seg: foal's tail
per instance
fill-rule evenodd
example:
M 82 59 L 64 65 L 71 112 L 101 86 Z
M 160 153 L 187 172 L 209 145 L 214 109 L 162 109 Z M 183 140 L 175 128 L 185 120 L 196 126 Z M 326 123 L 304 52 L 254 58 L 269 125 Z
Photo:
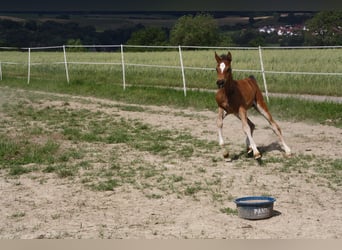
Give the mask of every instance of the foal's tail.
M 266 116 L 270 116 L 271 120 L 272 119 L 270 114 L 266 103 L 263 96 L 260 88 L 254 75 L 250 75 L 249 77 L 252 81 L 255 89 L 255 103 L 254 105 L 257 110 L 262 113 L 264 113 L 259 110 L 258 106 L 261 106 L 263 110 L 265 110 L 268 115 Z

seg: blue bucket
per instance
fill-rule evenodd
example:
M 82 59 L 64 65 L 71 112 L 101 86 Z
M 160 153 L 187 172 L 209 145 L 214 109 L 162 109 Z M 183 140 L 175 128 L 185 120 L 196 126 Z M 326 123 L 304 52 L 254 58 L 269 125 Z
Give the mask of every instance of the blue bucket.
M 263 219 L 268 218 L 273 216 L 273 206 L 276 199 L 272 197 L 262 196 L 249 196 L 247 197 L 237 198 L 234 202 L 236 203 L 238 212 L 238 216 L 241 218 L 253 220 Z

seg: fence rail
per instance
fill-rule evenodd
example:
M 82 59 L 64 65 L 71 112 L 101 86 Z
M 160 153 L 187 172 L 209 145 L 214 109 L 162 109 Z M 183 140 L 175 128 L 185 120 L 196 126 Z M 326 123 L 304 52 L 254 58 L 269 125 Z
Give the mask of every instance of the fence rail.
M 328 46 L 284 47 L 221 47 L 199 46 L 154 46 L 132 45 L 119 45 L 67 45 L 42 47 L 22 48 L 0 47 L 0 81 L 3 77 L 2 65 L 8 64 L 9 65 L 22 65 L 27 66 L 27 83 L 30 84 L 31 74 L 31 67 L 47 64 L 64 64 L 66 79 L 69 84 L 70 80 L 68 66 L 72 64 L 85 65 L 122 65 L 122 79 L 123 89 L 126 88 L 126 66 L 161 68 L 179 69 L 181 72 L 184 95 L 186 96 L 187 85 L 186 84 L 185 70 L 202 70 L 211 71 L 215 70 L 214 68 L 190 66 L 184 66 L 182 51 L 192 49 L 192 50 L 196 49 L 235 50 L 254 50 L 258 52 L 259 60 L 259 69 L 234 69 L 234 71 L 241 72 L 252 72 L 259 73 L 262 75 L 265 92 L 268 101 L 268 91 L 267 87 L 266 74 L 281 74 L 304 75 L 340 76 L 342 76 L 342 73 L 336 72 L 312 72 L 290 71 L 268 70 L 264 67 L 263 52 L 266 50 L 281 49 L 285 50 L 308 49 L 342 49 L 342 46 Z M 179 66 L 171 65 L 146 64 L 125 62 L 125 48 L 154 49 L 160 49 L 177 50 L 179 54 Z M 102 62 L 80 61 L 68 61 L 68 57 L 66 48 L 77 49 L 83 48 L 94 49 L 118 49 L 121 55 L 120 61 L 114 62 Z M 32 62 L 31 57 L 31 53 L 39 50 L 62 50 L 63 54 L 63 61 L 59 61 L 46 63 L 42 62 Z M 4 50 L 14 51 L 13 50 L 27 51 L 28 57 L 26 62 L 19 62 L 1 61 L 1 51 Z

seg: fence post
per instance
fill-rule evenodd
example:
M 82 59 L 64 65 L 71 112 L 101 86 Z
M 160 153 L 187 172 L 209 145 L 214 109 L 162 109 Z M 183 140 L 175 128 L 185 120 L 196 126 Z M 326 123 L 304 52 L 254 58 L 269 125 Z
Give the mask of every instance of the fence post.
M 0 79 L 2 82 L 2 64 L 0 60 Z
M 179 44 L 179 52 L 180 60 L 181 68 L 183 83 L 184 96 L 186 96 L 186 87 L 185 76 L 183 63 L 182 54 L 181 47 Z
M 121 43 L 121 55 L 122 71 L 123 87 L 124 91 L 126 88 L 125 74 L 125 70 L 124 57 L 124 53 L 123 46 Z
M 259 54 L 261 69 L 264 85 L 265 91 L 267 102 L 269 102 L 268 92 L 267 87 L 266 78 L 264 68 L 262 54 L 262 50 L 260 45 L 259 47 Z
M 28 48 L 28 77 L 27 84 L 31 83 L 30 82 L 30 71 L 31 57 L 31 48 Z
M 69 76 L 67 63 L 67 59 L 66 54 L 65 45 L 63 45 L 63 49 L 64 59 L 65 69 L 66 73 L 67 83 L 69 83 Z

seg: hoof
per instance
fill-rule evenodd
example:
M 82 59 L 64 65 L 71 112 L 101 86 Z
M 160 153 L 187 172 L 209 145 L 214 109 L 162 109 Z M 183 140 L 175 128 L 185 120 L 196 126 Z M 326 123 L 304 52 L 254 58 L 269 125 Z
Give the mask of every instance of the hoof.
M 227 149 L 225 149 L 223 153 L 223 157 L 226 158 L 230 157 L 229 156 L 229 153 Z
M 256 160 L 260 160 L 262 156 L 260 153 L 258 153 L 254 155 L 254 159 Z
M 286 153 L 284 154 L 285 158 L 291 158 L 292 157 L 292 153 Z
M 253 149 L 250 147 L 248 147 L 247 150 L 247 155 L 248 157 L 252 157 L 253 153 Z

